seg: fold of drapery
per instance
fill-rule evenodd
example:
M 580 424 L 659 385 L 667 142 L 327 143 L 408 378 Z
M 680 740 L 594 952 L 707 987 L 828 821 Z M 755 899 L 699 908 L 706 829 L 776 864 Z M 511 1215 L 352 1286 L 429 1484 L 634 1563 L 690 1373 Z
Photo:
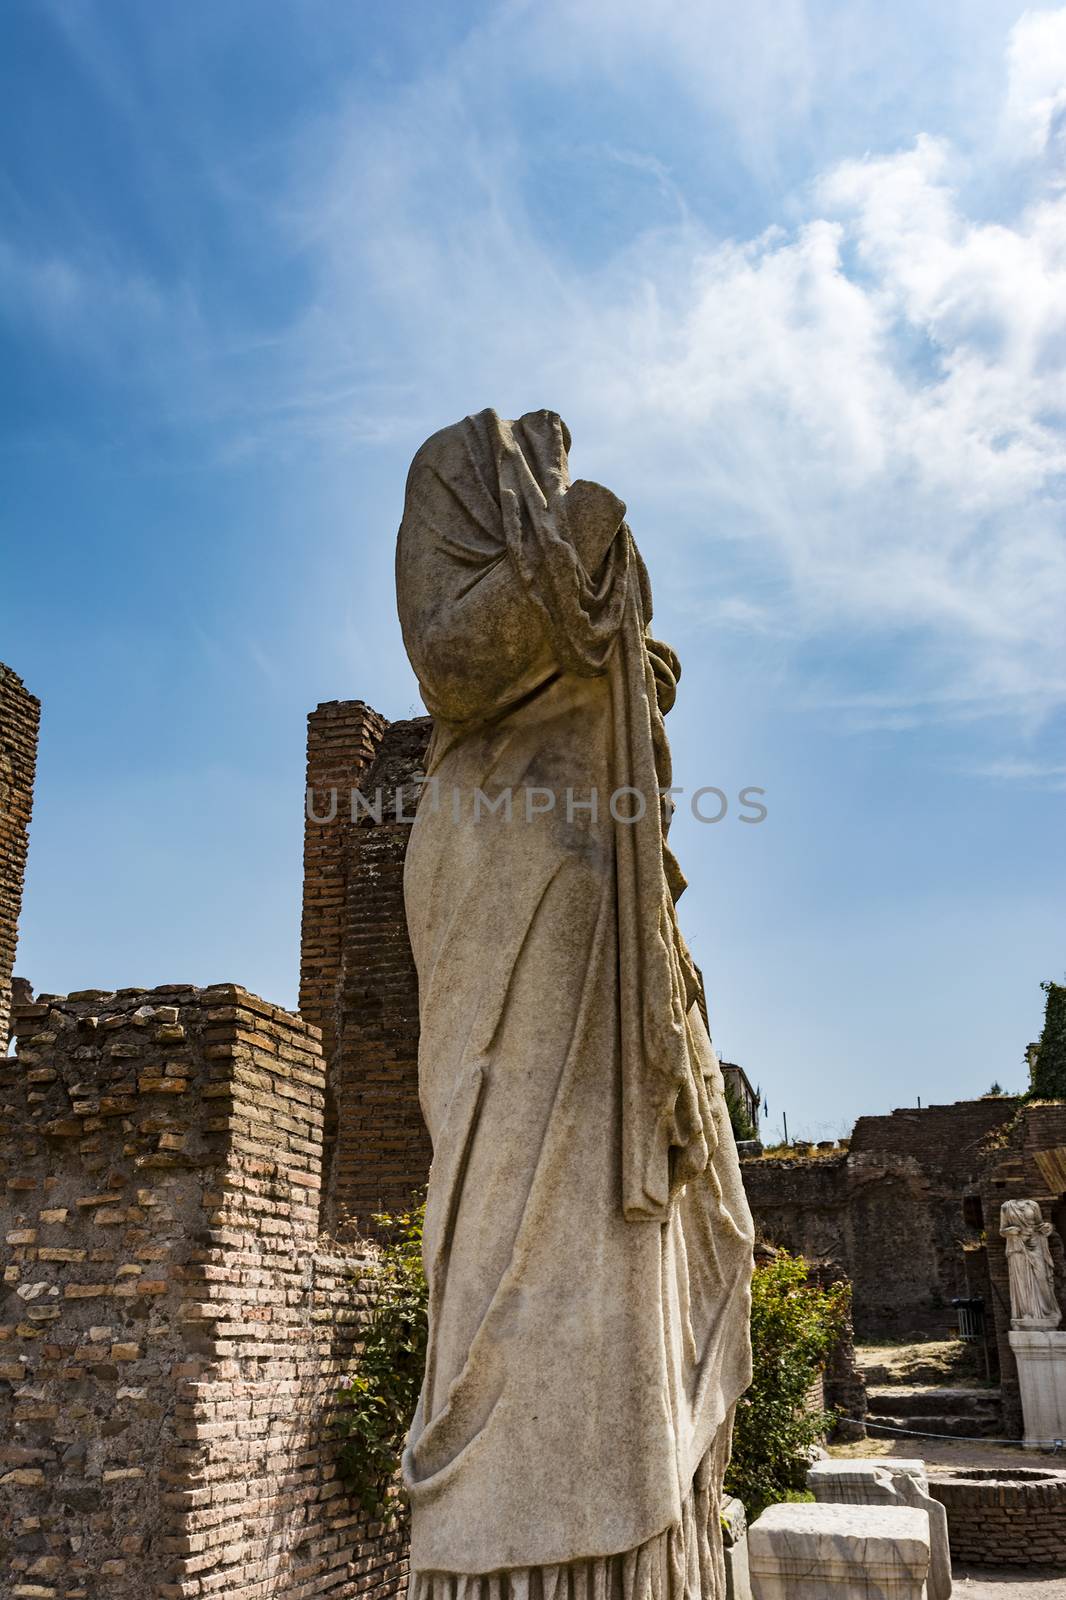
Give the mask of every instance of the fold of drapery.
M 726 1588 L 720 1533 L 721 1483 L 731 1423 L 698 1469 L 683 1504 L 681 1519 L 637 1548 L 617 1554 L 544 1567 L 506 1569 L 492 1573 L 470 1574 L 425 1571 L 412 1574 L 407 1600 L 725 1600 Z
M 693 976 L 673 910 L 681 879 L 666 848 L 657 790 L 671 781 L 662 715 L 675 695 L 678 660 L 649 636 L 650 592 L 629 529 L 620 529 L 596 572 L 584 571 L 566 523 L 566 429 L 551 412 L 504 423 L 490 411 L 444 430 L 420 450 L 412 468 L 396 560 L 404 642 L 436 725 L 404 869 L 408 924 L 419 979 L 421 1103 L 433 1145 L 424 1239 L 430 1294 L 429 1360 L 402 1467 L 412 1509 L 411 1583 L 555 1585 L 639 1569 L 657 1573 L 685 1527 L 701 1461 L 711 1460 L 719 1484 L 731 1410 L 751 1375 L 747 1325 L 752 1233 L 717 1062 L 692 992 Z M 628 787 L 644 799 L 644 816 L 632 825 L 612 819 L 607 798 Z M 537 817 L 519 815 L 522 791 L 553 792 L 560 803 Z
M 550 411 L 531 413 L 511 424 L 487 409 L 447 431 L 467 470 L 457 473 L 440 459 L 439 435 L 427 442 L 411 467 L 421 492 L 408 498 L 400 540 L 431 540 L 468 573 L 464 592 L 472 602 L 478 585 L 502 587 L 501 561 L 509 561 L 541 623 L 552 670 L 609 678 L 614 730 L 608 797 L 624 817 L 614 822 L 621 973 L 622 1207 L 628 1221 L 665 1220 L 672 1198 L 686 1182 L 706 1170 L 714 1152 L 714 1125 L 689 1021 L 699 980 L 677 924 L 675 901 L 685 882 L 665 838 L 663 794 L 672 778 L 662 711 L 670 707 L 680 668 L 673 651 L 649 638 L 651 591 L 644 565 L 627 524 L 622 524 L 597 574 L 586 573 L 567 527 L 566 492 L 569 483 L 563 423 Z M 495 681 L 488 658 L 480 692 L 472 703 L 455 692 L 454 664 L 445 651 L 427 649 L 423 618 L 406 618 L 403 634 L 430 712 L 450 730 L 463 730 L 505 714 L 529 684 L 512 670 Z M 512 611 L 495 616 L 504 642 L 514 639 L 514 598 L 506 597 Z M 493 645 L 500 640 L 491 626 L 486 634 Z M 512 669 L 514 651 L 502 655 Z

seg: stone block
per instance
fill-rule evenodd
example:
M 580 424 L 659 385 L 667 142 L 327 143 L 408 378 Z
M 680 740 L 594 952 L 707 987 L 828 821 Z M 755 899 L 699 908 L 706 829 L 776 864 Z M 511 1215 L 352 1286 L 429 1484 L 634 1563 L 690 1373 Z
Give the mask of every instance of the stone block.
M 908 1507 L 801 1503 L 769 1506 L 748 1531 L 748 1552 L 753 1600 L 871 1600 L 923 1600 L 930 1563 L 929 1519 L 926 1512 Z
M 924 1461 L 914 1458 L 873 1457 L 869 1458 L 829 1459 L 815 1463 L 808 1472 L 807 1482 L 818 1503 L 861 1505 L 905 1505 L 924 1511 L 929 1515 L 931 1552 L 927 1600 L 947 1600 L 951 1593 L 951 1560 L 947 1514 L 942 1504 L 931 1496 Z

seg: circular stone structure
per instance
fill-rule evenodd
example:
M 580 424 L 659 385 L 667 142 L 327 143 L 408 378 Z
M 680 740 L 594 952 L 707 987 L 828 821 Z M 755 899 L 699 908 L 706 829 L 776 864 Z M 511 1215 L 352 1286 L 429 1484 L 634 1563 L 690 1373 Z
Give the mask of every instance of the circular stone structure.
M 935 1469 L 929 1480 L 930 1494 L 944 1505 L 947 1514 L 952 1558 L 956 1562 L 978 1566 L 1028 1566 L 1061 1569 L 1066 1565 L 1066 1470 L 1010 1468 L 987 1468 Z

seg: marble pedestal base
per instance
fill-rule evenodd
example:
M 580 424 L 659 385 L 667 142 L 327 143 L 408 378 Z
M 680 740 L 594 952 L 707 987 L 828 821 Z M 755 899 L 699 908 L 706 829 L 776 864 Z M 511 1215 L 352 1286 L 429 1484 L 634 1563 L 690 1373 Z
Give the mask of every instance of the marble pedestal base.
M 930 1561 L 929 1519 L 925 1511 L 902 1505 L 779 1504 L 768 1508 L 748 1530 L 749 1566 L 754 1600 L 924 1600 Z
M 927 1584 L 929 1600 L 948 1600 L 952 1589 L 948 1519 L 944 1506 L 930 1495 L 925 1464 L 920 1458 L 862 1457 L 817 1461 L 807 1473 L 807 1483 L 818 1503 L 860 1505 L 889 1505 L 906 1506 L 926 1512 L 929 1518 L 930 1544 L 930 1568 Z
M 1013 1330 L 1009 1334 L 1009 1340 L 1017 1365 L 1024 1424 L 1024 1444 L 1027 1449 L 1046 1448 L 1057 1440 L 1066 1440 L 1066 1330 Z

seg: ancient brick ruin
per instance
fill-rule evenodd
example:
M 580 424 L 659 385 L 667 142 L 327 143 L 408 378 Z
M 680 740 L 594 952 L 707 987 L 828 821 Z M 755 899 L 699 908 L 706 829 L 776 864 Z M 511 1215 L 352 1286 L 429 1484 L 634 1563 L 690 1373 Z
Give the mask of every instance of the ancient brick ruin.
M 373 1521 L 338 1479 L 334 1397 L 352 1362 L 372 1293 L 369 1247 L 352 1226 L 360 1212 L 408 1198 L 428 1162 L 416 1104 L 417 993 L 402 913 L 402 859 L 408 820 L 360 832 L 343 810 L 335 825 L 308 824 L 301 993 L 306 1015 L 296 1017 L 230 984 L 22 997 L 13 1009 L 17 1057 L 4 1062 L 0 1129 L 0 1220 L 5 1247 L 0 1319 L 0 1593 L 25 1600 L 164 1600 L 220 1594 L 231 1600 L 385 1600 L 406 1586 L 406 1529 Z M 400 725 L 397 732 L 361 704 L 319 708 L 309 728 L 310 781 L 356 785 L 375 762 L 390 782 L 395 765 L 418 765 L 427 724 Z M 5 879 L 3 884 L 4 1024 L 32 787 L 37 705 L 4 668 Z M 378 917 L 382 948 L 362 961 L 368 940 L 358 918 Z M 390 1120 L 397 1105 L 405 1138 L 390 1148 Z M 327 1050 L 337 1058 L 336 1075 L 327 1088 Z M 341 1244 L 322 1225 L 344 1224 Z
M 403 894 L 403 863 L 417 796 L 416 775 L 420 772 L 431 729 L 429 717 L 389 724 L 360 701 L 321 704 L 308 720 L 305 874 L 300 1001 L 301 1014 L 321 1027 L 329 1070 L 328 1165 L 323 1223 L 339 1237 L 368 1227 L 376 1211 L 401 1212 L 426 1182 L 431 1152 L 418 1101 L 418 987 L 407 933 Z
M 368 1295 L 361 1248 L 338 1249 L 319 1237 L 325 1071 L 318 1028 L 231 985 L 202 990 L 175 987 L 41 998 L 18 1009 L 17 1054 L 4 1075 L 7 1117 L 0 1155 L 6 1264 L 0 1347 L 0 1538 L 6 1550 L 6 1594 L 38 1600 L 166 1600 L 218 1594 L 229 1600 L 300 1600 L 313 1595 L 385 1597 L 400 1592 L 405 1574 L 402 1533 L 372 1523 L 338 1481 L 329 1402 L 350 1360 Z
M 969 1101 L 859 1118 L 847 1149 L 810 1156 L 785 1152 L 743 1162 L 745 1186 L 758 1225 L 773 1242 L 814 1259 L 829 1258 L 844 1268 L 853 1282 L 856 1334 L 861 1340 L 941 1333 L 951 1319 L 950 1300 L 968 1294 L 961 1243 L 964 1237 L 976 1238 L 984 1223 L 964 1221 L 962 1197 L 978 1181 L 987 1161 L 987 1142 L 1014 1114 L 1018 1101 L 1006 1098 Z
M 12 981 L 28 845 L 28 831 L 31 814 L 41 705 L 12 670 L 0 662 L 0 1055 L 5 1054 L 8 1042 Z

